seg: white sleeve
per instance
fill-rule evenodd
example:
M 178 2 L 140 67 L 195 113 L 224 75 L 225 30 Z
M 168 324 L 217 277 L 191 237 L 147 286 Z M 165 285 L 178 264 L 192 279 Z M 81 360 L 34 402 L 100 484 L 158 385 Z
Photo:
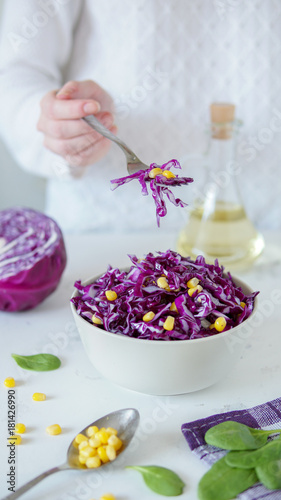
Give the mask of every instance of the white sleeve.
M 3 9 L 0 44 L 0 135 L 10 151 L 20 166 L 31 173 L 45 177 L 55 177 L 66 174 L 66 163 L 59 156 L 54 154 L 43 147 L 43 134 L 37 131 L 36 127 L 40 112 L 40 99 L 50 90 L 59 88 L 64 83 L 63 78 L 64 71 L 67 66 L 72 51 L 73 35 L 83 4 L 83 0 L 6 0 Z

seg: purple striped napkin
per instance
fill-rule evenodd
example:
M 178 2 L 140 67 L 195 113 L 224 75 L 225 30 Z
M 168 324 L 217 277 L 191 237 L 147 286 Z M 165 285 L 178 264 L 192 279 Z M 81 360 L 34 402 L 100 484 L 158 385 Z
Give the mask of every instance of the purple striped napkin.
M 217 414 L 206 418 L 183 424 L 181 428 L 184 436 L 191 450 L 199 459 L 204 461 L 207 465 L 211 465 L 227 452 L 217 448 L 206 444 L 204 438 L 206 431 L 215 425 L 224 421 L 233 420 L 255 428 L 270 429 L 281 429 L 281 397 L 272 401 L 244 410 L 233 411 Z M 260 499 L 275 500 L 281 500 L 281 490 L 276 491 L 268 490 L 262 484 L 257 484 L 246 491 L 240 494 L 237 498 L 245 500 L 256 500 Z

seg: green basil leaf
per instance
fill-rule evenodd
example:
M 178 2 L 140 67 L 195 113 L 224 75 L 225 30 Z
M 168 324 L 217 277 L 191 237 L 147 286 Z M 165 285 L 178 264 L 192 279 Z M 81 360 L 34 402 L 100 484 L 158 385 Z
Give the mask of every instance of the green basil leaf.
M 161 495 L 166 496 L 176 496 L 180 495 L 183 491 L 185 484 L 178 475 L 169 469 L 163 467 L 155 466 L 128 466 L 125 468 L 130 468 L 138 471 L 141 473 L 146 484 L 151 490 Z
M 46 353 L 32 355 L 28 356 L 24 356 L 15 354 L 11 354 L 13 358 L 20 367 L 27 370 L 40 371 L 49 371 L 54 370 L 60 367 L 61 363 L 60 359 L 54 355 Z
M 280 430 L 272 430 L 266 431 L 259 429 L 255 429 L 234 421 L 225 421 L 214 426 L 207 431 L 205 435 L 205 440 L 207 444 L 228 450 L 247 450 L 258 449 L 266 444 L 268 436 L 275 433 L 280 432 Z
M 211 468 L 201 479 L 198 486 L 198 494 L 199 500 L 230 500 L 236 498 L 238 494 L 246 490 L 255 484 L 258 480 L 257 476 L 254 469 L 242 469 L 229 467 L 226 463 L 225 456 L 213 464 Z
M 269 442 L 262 447 L 256 450 L 248 451 L 230 451 L 226 456 L 226 462 L 229 466 L 233 467 L 246 468 L 254 468 L 270 461 L 277 460 L 281 459 L 281 439 L 276 439 Z
M 265 487 L 271 490 L 276 490 L 281 488 L 281 460 L 273 460 L 256 467 L 256 473 L 259 480 Z

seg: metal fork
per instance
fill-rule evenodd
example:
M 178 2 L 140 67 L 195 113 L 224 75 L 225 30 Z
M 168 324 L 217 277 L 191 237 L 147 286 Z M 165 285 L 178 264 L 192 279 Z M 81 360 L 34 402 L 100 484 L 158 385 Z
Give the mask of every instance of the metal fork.
M 127 145 L 120 139 L 115 135 L 109 131 L 106 127 L 101 124 L 94 115 L 90 115 L 81 119 L 86 122 L 86 123 L 99 133 L 105 137 L 113 141 L 121 148 L 125 155 L 127 160 L 127 170 L 130 175 L 135 173 L 140 170 L 146 170 L 150 167 L 143 163 Z

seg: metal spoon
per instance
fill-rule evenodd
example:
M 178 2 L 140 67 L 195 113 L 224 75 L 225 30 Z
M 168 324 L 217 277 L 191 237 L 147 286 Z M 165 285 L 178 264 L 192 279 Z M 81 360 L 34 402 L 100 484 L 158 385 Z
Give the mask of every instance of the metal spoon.
M 124 142 L 111 132 L 93 115 L 91 115 L 81 118 L 90 126 L 99 133 L 105 137 L 113 141 L 121 148 L 125 155 L 127 160 L 127 170 L 130 175 L 135 173 L 140 170 L 146 170 L 150 167 L 143 163 L 135 154 Z
M 113 427 L 118 431 L 118 435 L 123 443 L 122 447 L 114 462 L 118 459 L 119 455 L 126 449 L 134 435 L 139 423 L 140 416 L 138 411 L 133 408 L 128 408 L 113 412 L 105 416 L 86 426 L 80 433 L 84 433 L 89 426 L 106 427 Z M 52 474 L 59 471 L 72 469 L 89 470 L 78 461 L 78 449 L 73 446 L 73 442 L 72 440 L 67 452 L 67 461 L 61 465 L 50 469 L 39 475 L 21 487 L 15 492 L 1 499 L 2 500 L 15 500 L 42 480 Z M 96 471 L 108 464 L 102 464 Z

